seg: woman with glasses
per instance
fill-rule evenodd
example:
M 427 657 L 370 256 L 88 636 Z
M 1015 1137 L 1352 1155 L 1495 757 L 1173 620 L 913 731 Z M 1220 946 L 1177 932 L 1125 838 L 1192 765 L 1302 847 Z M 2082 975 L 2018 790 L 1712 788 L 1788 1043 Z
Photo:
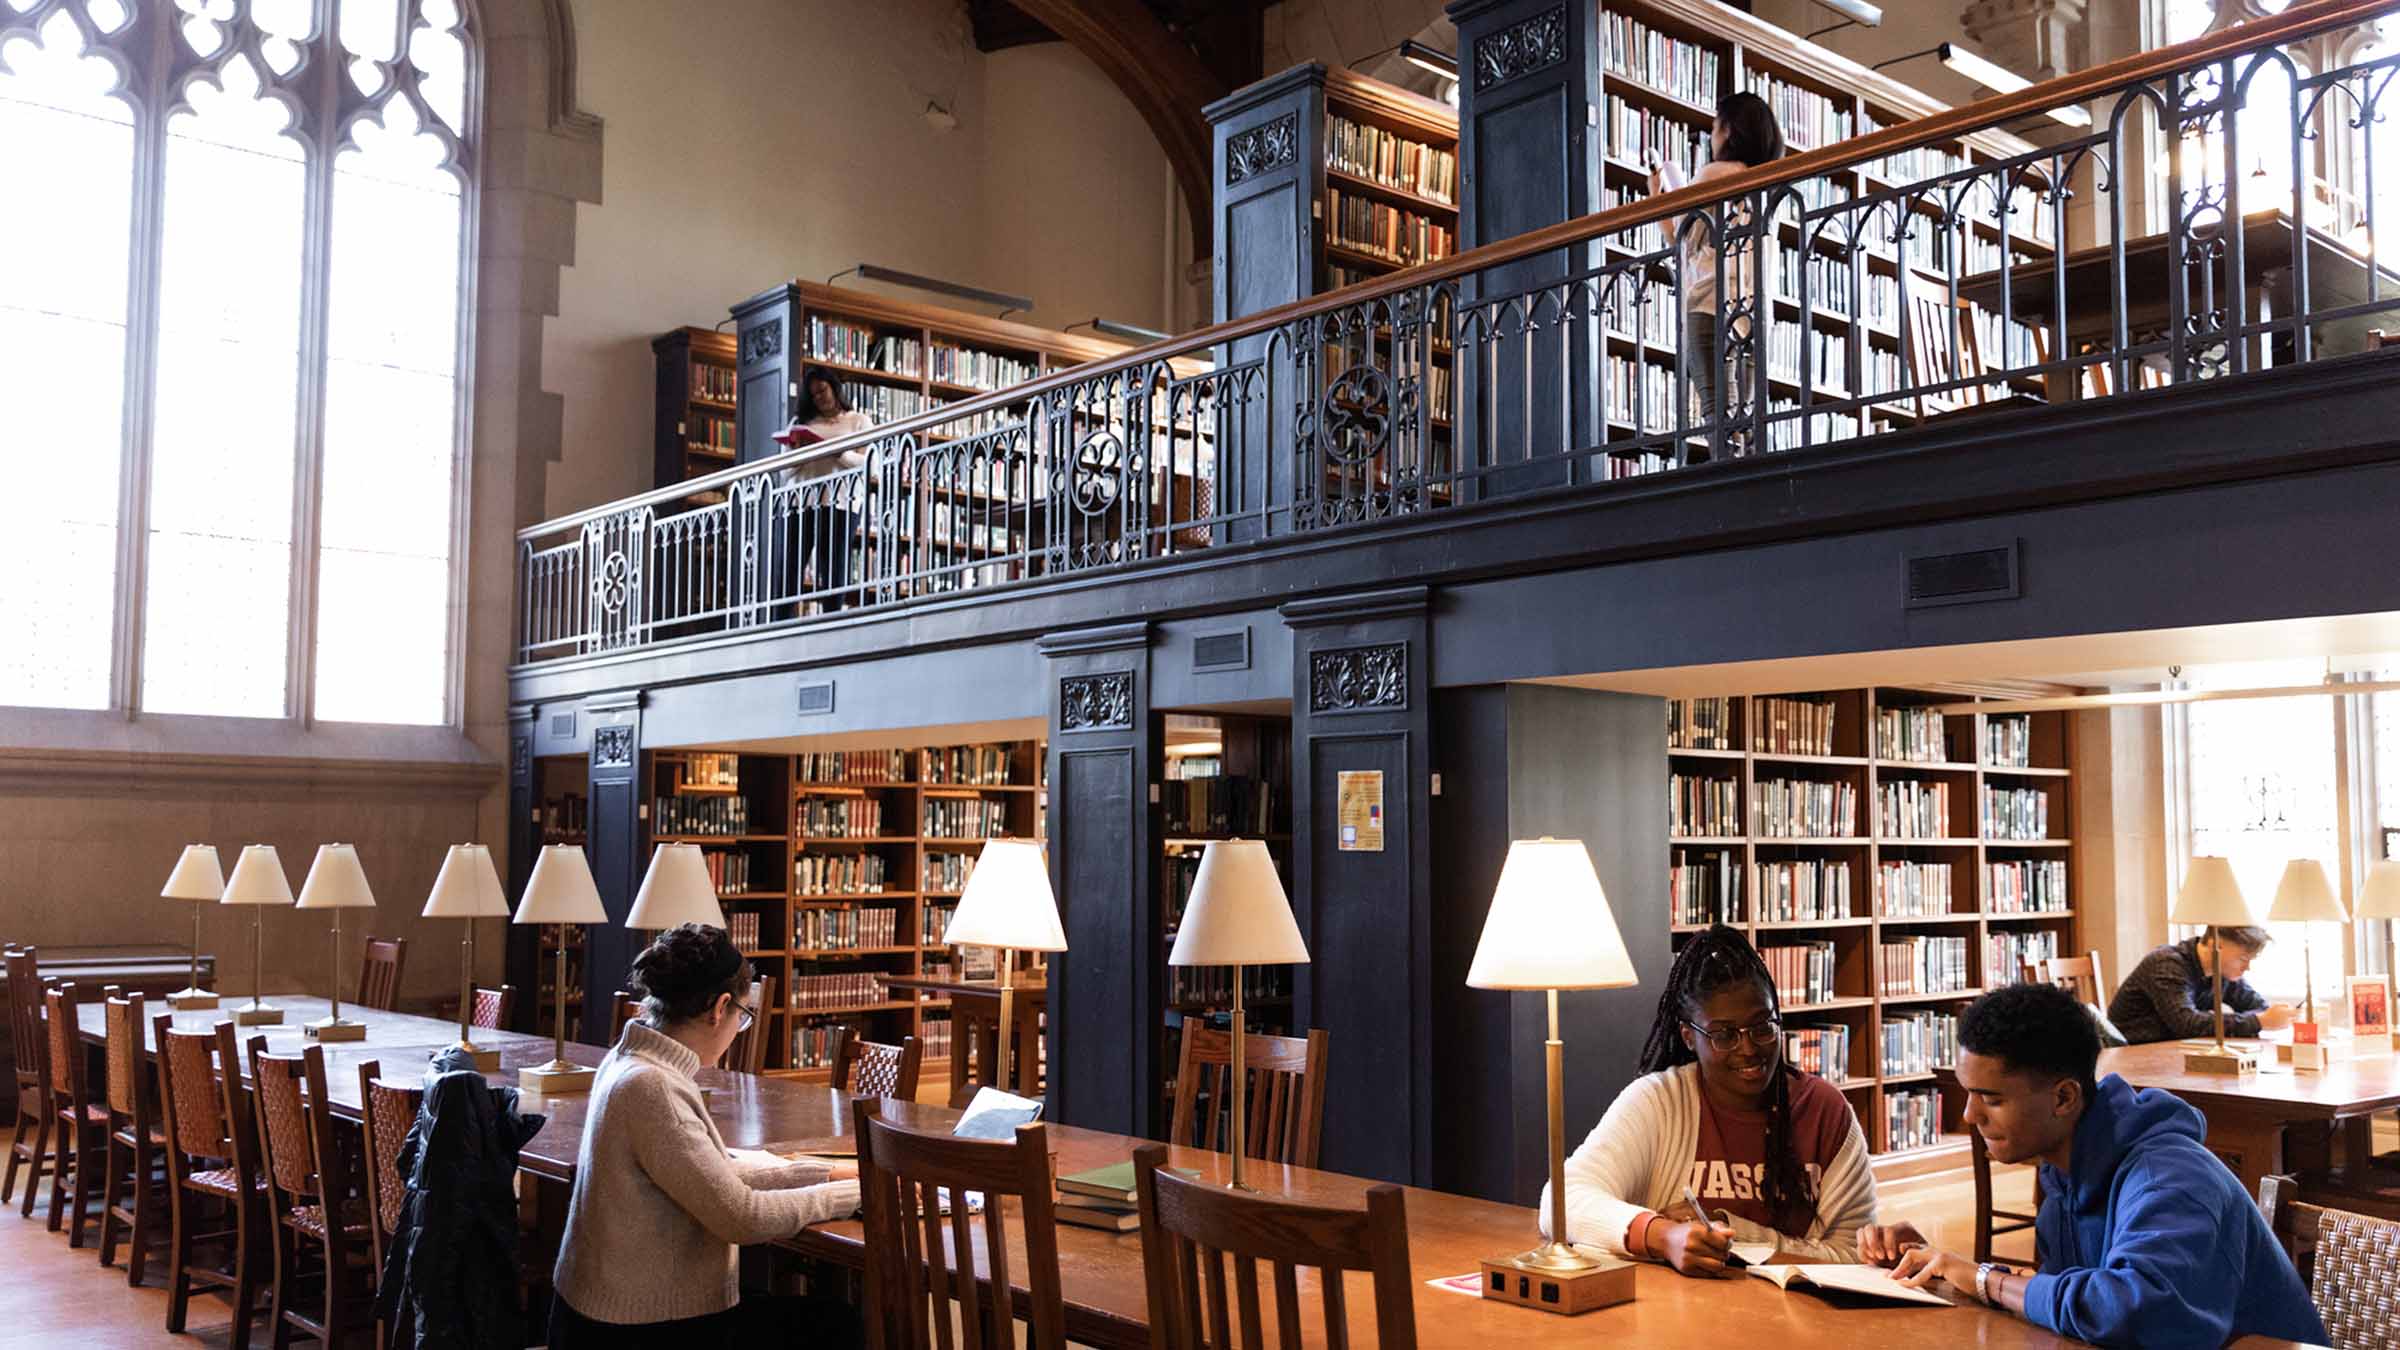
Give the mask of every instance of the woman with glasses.
M 1623 1090 L 1566 1165 L 1568 1239 L 1626 1257 L 1663 1262 L 1688 1276 L 1713 1277 L 1727 1273 L 1735 1244 L 1773 1246 L 1777 1263 L 1856 1262 L 1858 1232 L 1878 1212 L 1864 1133 L 1839 1089 L 1784 1063 L 1780 1015 L 1773 980 L 1764 962 L 1738 930 L 1719 924 L 1691 937 L 1670 969 L 1640 1066 L 1643 1073 Z
M 749 963 L 720 928 L 688 924 L 661 934 L 633 963 L 634 986 L 644 994 L 643 1010 L 600 1064 L 589 1103 L 557 1271 L 548 1344 L 560 1350 L 599 1346 L 734 1346 L 746 1324 L 770 1320 L 786 1335 L 794 1310 L 778 1308 L 772 1320 L 740 1300 L 737 1248 L 791 1236 L 807 1225 L 853 1212 L 860 1202 L 857 1180 L 813 1164 L 746 1173 L 730 1157 L 695 1079 L 702 1066 L 715 1064 L 759 1010 L 744 1006 L 754 977 Z

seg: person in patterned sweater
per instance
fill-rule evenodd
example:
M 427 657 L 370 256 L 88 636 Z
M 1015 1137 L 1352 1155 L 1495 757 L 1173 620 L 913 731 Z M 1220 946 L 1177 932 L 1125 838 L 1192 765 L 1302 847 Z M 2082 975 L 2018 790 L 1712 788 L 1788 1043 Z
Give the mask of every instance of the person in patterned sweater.
M 2224 1034 L 2233 1037 L 2254 1037 L 2263 1029 L 2278 1029 L 2291 1024 L 2294 1010 L 2287 1004 L 2272 1004 L 2241 978 L 2272 937 L 2265 928 L 2253 926 L 2223 928 L 2150 951 L 2124 980 L 2108 1007 L 2109 1019 L 2131 1044 L 2214 1036 L 2214 972 L 2222 965 L 2225 1017 Z

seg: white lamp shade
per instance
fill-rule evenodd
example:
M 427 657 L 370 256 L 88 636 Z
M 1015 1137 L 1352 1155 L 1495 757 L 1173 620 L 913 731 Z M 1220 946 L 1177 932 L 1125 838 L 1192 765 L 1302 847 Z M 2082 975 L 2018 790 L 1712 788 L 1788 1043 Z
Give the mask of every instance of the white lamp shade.
M 296 901 L 298 908 L 372 908 L 376 904 L 354 846 L 349 844 L 327 844 L 320 847 Z
M 724 929 L 726 921 L 699 845 L 684 843 L 661 844 L 654 853 L 624 926 L 630 929 L 667 930 L 690 922 Z
M 1044 952 L 1065 951 L 1067 946 L 1041 846 L 1029 840 L 987 839 L 942 938 L 944 944 L 982 946 Z
M 1613 988 L 1634 986 L 1639 980 L 1587 851 L 1582 841 L 1546 839 L 1513 841 L 1503 867 L 1466 983 L 1475 988 L 1517 990 Z
M 272 845 L 245 845 L 232 874 L 227 880 L 221 900 L 224 905 L 290 905 L 295 900 L 276 850 Z
M 2364 919 L 2400 919 L 2400 860 L 2381 860 L 2372 864 L 2359 895 L 2357 917 Z
M 2190 859 L 2181 888 L 2168 917 L 2172 923 L 2232 927 L 2252 925 L 2257 921 L 2242 893 L 2230 863 L 2222 857 L 2202 856 Z
M 565 924 L 606 923 L 607 916 L 583 847 L 568 844 L 555 844 L 542 847 L 512 922 L 519 924 Z
M 161 892 L 161 897 L 214 903 L 221 901 L 225 887 L 225 878 L 216 848 L 212 845 L 192 844 L 184 848 Z
M 450 847 L 422 912 L 422 917 L 463 918 L 507 917 L 510 913 L 488 846 L 477 844 L 455 844 Z
M 2267 915 L 2271 922 L 2347 922 L 2349 918 L 2332 888 L 2321 863 L 2313 859 L 2293 859 L 2287 863 Z
M 1239 839 L 1207 843 L 1168 960 L 1174 966 L 1216 966 L 1307 963 L 1310 959 L 1270 853 L 1262 840 Z

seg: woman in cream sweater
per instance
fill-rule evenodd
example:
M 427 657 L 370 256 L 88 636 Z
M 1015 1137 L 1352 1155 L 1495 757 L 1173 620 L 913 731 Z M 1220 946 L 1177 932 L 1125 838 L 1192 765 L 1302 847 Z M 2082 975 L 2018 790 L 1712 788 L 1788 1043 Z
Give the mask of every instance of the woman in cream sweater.
M 762 1010 L 743 1006 L 754 973 L 722 929 L 689 924 L 663 934 L 633 962 L 636 986 L 645 996 L 643 1016 L 631 1022 L 600 1067 L 592 1090 L 559 1260 L 548 1344 L 556 1350 L 673 1344 L 681 1350 L 735 1344 L 739 1246 L 791 1236 L 807 1225 L 854 1212 L 860 1200 L 855 1174 L 840 1179 L 821 1166 L 746 1173 L 736 1168 L 706 1108 L 694 1075 L 723 1056 L 737 1032 Z

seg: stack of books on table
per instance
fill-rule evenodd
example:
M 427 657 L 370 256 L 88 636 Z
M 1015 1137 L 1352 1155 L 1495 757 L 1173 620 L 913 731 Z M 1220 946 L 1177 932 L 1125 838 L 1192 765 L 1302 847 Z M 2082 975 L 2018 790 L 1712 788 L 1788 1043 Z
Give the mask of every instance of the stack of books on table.
M 1134 1164 L 1130 1160 L 1109 1166 L 1055 1177 L 1055 1214 L 1058 1222 L 1122 1233 L 1135 1232 L 1140 1226 Z M 1182 1175 L 1197 1175 L 1192 1169 L 1173 1169 Z

